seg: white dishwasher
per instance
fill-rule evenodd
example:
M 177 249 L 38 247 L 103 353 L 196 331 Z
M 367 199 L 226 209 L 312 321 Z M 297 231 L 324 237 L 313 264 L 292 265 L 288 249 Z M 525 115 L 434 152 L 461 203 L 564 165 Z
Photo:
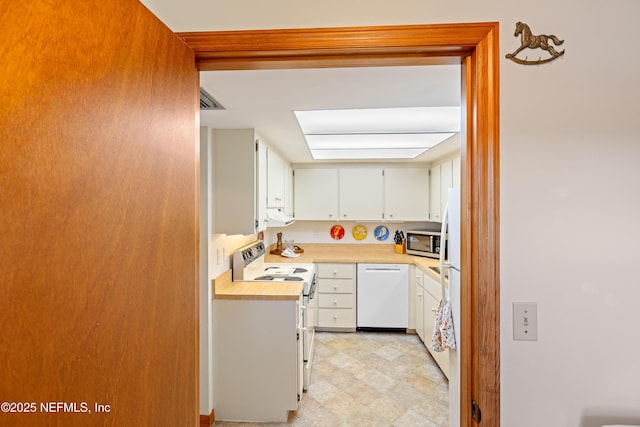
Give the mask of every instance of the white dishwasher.
M 406 329 L 408 325 L 408 264 L 357 264 L 357 329 L 363 330 L 370 329 Z

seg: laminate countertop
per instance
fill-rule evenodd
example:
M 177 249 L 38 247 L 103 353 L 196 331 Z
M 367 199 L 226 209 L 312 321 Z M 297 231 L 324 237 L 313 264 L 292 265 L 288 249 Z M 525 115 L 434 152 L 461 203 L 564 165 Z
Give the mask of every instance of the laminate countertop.
M 439 260 L 425 257 L 395 253 L 394 244 L 307 244 L 298 244 L 304 251 L 299 257 L 291 258 L 271 254 L 268 252 L 276 247 L 272 244 L 267 250 L 265 262 L 285 264 L 290 263 L 368 263 L 391 264 L 412 264 L 418 266 L 435 280 L 440 280 L 439 275 L 428 267 L 439 266 Z M 298 282 L 275 282 L 271 283 L 259 282 L 233 282 L 230 269 L 213 280 L 214 292 L 214 299 L 243 299 L 276 300 L 298 299 L 304 286 Z
M 274 263 L 368 263 L 391 264 L 412 264 L 420 267 L 432 276 L 435 280 L 439 280 L 439 275 L 428 267 L 440 266 L 438 259 L 405 254 L 399 254 L 395 252 L 395 245 L 391 244 L 301 244 L 296 244 L 301 247 L 304 251 L 298 258 L 289 258 L 278 255 L 269 254 L 269 251 L 275 248 L 273 244 L 267 251 L 265 262 Z

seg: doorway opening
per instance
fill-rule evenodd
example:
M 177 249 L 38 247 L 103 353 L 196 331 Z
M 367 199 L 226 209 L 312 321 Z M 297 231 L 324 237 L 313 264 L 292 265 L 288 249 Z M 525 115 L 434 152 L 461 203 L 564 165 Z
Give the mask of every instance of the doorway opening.
M 458 24 L 332 28 L 178 33 L 195 52 L 199 71 L 355 67 L 367 67 L 391 65 L 429 65 L 462 64 L 462 98 L 463 118 L 461 144 L 461 292 L 461 355 L 460 426 L 471 426 L 476 422 L 472 416 L 471 406 L 473 401 L 476 415 L 481 411 L 484 424 L 500 426 L 499 267 L 499 56 L 497 23 Z

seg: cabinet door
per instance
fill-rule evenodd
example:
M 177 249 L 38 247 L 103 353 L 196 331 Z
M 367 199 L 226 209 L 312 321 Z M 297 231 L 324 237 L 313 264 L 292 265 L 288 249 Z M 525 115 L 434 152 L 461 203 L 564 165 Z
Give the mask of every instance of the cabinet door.
M 441 190 L 441 180 L 440 182 L 441 169 L 440 165 L 436 165 L 430 169 L 430 214 L 430 221 L 441 221 L 441 202 L 440 198 Z
M 460 188 L 461 174 L 461 170 L 460 168 L 461 164 L 461 160 L 460 156 L 453 158 L 452 165 L 452 188 Z
M 271 149 L 267 149 L 267 208 L 284 208 L 285 204 L 285 162 L 276 152 Z
M 385 168 L 384 173 L 384 218 L 388 220 L 409 220 L 424 221 L 429 219 L 429 170 L 426 168 Z
M 416 275 L 415 298 L 415 323 L 416 333 L 424 343 L 425 342 L 424 315 L 424 289 L 422 283 L 423 272 L 416 268 Z
M 294 212 L 293 193 L 293 188 L 294 184 L 293 177 L 293 170 L 291 166 L 288 162 L 285 162 L 285 181 L 285 189 L 284 198 L 285 202 L 284 207 L 284 213 L 288 216 L 292 217 Z
M 448 193 L 448 189 L 453 187 L 453 180 L 452 176 L 453 164 L 452 160 L 441 163 L 441 173 L 440 184 L 441 188 L 440 197 L 441 203 L 440 201 L 441 212 L 443 213 L 447 203 Z
M 381 220 L 383 217 L 383 176 L 381 168 L 340 168 L 340 190 L 339 194 L 340 220 Z
M 218 234 L 254 234 L 256 230 L 258 191 L 256 186 L 258 182 L 258 165 L 255 133 L 253 129 L 213 129 L 212 133 L 213 141 L 213 206 L 214 232 Z
M 436 313 L 439 302 L 434 299 L 428 292 L 424 292 L 424 331 L 425 337 L 424 342 L 429 351 L 438 364 L 445 376 L 449 379 L 449 351 L 437 352 L 431 349 L 430 345 L 431 343 L 431 339 L 434 329 L 436 317 Z
M 259 140 L 256 140 L 257 150 L 257 170 L 256 179 L 257 181 L 255 186 L 257 199 L 256 204 L 256 219 L 257 223 L 256 232 L 262 231 L 266 230 L 268 221 L 267 216 L 267 146 Z
M 338 220 L 338 199 L 339 190 L 338 181 L 338 169 L 334 168 L 312 168 L 308 169 L 296 169 L 294 175 L 294 214 L 296 219 L 303 220 Z

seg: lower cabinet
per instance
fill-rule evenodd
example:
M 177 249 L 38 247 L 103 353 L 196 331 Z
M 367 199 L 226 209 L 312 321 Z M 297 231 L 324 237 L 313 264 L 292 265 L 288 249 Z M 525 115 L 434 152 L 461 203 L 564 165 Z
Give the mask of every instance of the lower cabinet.
M 415 293 L 415 326 L 416 332 L 420 339 L 424 342 L 426 342 L 425 334 L 424 315 L 424 297 L 423 276 L 424 274 L 422 270 L 416 268 Z
M 442 296 L 440 283 L 418 268 L 416 268 L 416 331 L 419 336 L 438 365 L 447 378 L 449 378 L 449 349 L 442 352 L 437 352 L 431 349 L 431 341 L 435 326 L 437 309 Z
M 318 319 L 316 330 L 355 331 L 356 327 L 356 264 L 328 263 L 318 263 L 317 267 L 318 289 Z
M 213 321 L 216 344 L 214 348 L 214 370 L 215 420 L 254 422 L 285 423 L 289 417 L 289 411 L 296 410 L 303 391 L 303 359 L 302 340 L 300 336 L 301 319 L 300 314 L 302 295 L 299 300 L 238 300 L 214 299 Z

